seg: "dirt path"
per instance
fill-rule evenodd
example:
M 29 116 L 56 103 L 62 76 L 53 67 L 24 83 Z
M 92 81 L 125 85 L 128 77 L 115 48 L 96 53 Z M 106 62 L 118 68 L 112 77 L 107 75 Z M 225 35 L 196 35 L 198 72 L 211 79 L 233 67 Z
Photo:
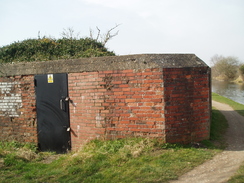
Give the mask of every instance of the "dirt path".
M 180 177 L 177 181 L 172 181 L 172 183 L 223 183 L 227 182 L 230 177 L 234 175 L 234 174 L 238 169 L 241 164 L 244 160 L 244 117 L 240 115 L 236 112 L 228 105 L 213 101 L 212 103 L 214 107 L 218 109 L 226 118 L 228 120 L 229 126 L 228 130 L 226 134 L 228 145 L 227 149 L 221 153 L 215 156 L 212 160 L 208 161 L 189 172 Z

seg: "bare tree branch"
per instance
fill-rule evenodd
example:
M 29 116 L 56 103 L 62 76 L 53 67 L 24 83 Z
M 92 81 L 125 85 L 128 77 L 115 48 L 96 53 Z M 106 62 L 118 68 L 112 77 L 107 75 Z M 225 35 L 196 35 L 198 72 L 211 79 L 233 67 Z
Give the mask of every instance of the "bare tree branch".
M 97 35 L 95 39 L 94 36 L 94 32 L 91 28 L 90 31 L 90 38 L 91 38 L 102 43 L 102 44 L 104 47 L 106 43 L 114 37 L 118 35 L 119 31 L 118 31 L 114 33 L 112 33 L 116 28 L 120 26 L 120 24 L 116 24 L 115 27 L 112 28 L 108 30 L 105 34 L 101 34 L 101 30 L 97 27 L 96 26 L 97 31 Z M 100 38 L 100 42 L 99 40 Z
M 63 29 L 63 33 L 62 31 L 61 35 L 64 39 L 65 38 L 73 40 L 74 39 L 78 39 L 79 37 L 79 33 L 80 35 L 79 31 L 75 36 L 75 32 L 73 28 L 69 27 L 67 29 Z
M 100 36 L 100 29 L 97 27 L 96 27 L 98 31 L 97 38 L 96 36 L 96 40 L 97 42 Z
M 94 39 L 93 36 L 94 31 L 90 28 L 89 30 L 90 34 L 90 38 L 93 39 Z
M 121 25 L 119 24 L 109 30 L 107 32 L 102 38 L 102 44 L 105 46 L 106 43 L 114 37 L 118 35 L 119 31 L 118 31 L 113 34 L 112 33 L 113 29 L 114 30 L 119 26 Z

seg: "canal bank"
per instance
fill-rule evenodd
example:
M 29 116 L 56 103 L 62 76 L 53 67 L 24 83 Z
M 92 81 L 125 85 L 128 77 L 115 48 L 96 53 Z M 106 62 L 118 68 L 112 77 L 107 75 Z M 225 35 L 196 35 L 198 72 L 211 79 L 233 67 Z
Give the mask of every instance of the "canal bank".
M 212 92 L 216 93 L 230 99 L 242 104 L 244 104 L 244 82 L 243 84 L 239 84 L 231 82 L 225 81 L 212 80 Z

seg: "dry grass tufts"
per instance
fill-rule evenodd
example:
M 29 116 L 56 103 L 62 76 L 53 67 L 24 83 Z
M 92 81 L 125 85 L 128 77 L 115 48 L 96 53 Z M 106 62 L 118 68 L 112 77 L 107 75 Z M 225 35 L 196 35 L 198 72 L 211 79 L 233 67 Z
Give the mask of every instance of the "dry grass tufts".
M 24 159 L 28 161 L 30 161 L 38 158 L 40 156 L 36 153 L 32 151 L 34 150 L 23 148 L 19 148 L 17 149 L 16 150 L 16 156 L 22 159 Z
M 121 155 L 126 154 L 128 155 L 128 153 L 133 157 L 135 158 L 138 157 L 144 152 L 152 148 L 155 144 L 151 139 L 147 138 L 146 138 L 136 143 L 129 143 L 129 145 L 126 145 L 121 149 L 120 150 Z

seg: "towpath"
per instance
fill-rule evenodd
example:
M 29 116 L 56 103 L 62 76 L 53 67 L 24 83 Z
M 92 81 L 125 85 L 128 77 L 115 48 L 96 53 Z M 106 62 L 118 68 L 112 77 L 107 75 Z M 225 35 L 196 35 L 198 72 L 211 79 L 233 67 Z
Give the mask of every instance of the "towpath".
M 227 182 L 230 177 L 234 175 L 236 171 L 237 171 L 244 160 L 244 117 L 239 114 L 235 111 L 229 106 L 212 100 L 212 105 L 220 111 L 224 115 L 228 122 L 229 126 L 226 135 L 228 146 L 223 152 L 218 154 L 212 159 L 195 168 L 191 171 L 185 174 L 175 181 L 172 181 L 172 183 L 223 183 Z

